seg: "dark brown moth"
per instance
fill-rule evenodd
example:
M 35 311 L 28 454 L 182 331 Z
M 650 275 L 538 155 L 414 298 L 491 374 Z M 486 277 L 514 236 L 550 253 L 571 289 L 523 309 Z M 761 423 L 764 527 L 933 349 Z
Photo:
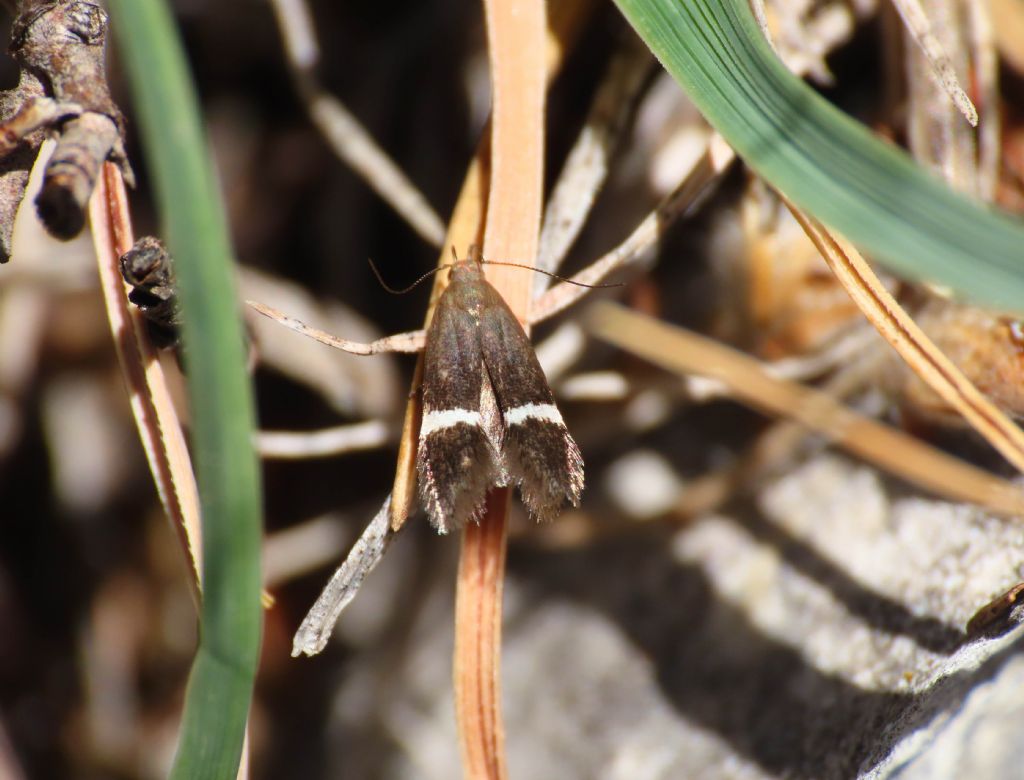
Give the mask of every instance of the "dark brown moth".
M 539 521 L 554 519 L 565 500 L 577 506 L 584 483 L 582 455 L 566 427 L 527 335 L 506 302 L 485 278 L 479 260 L 461 260 L 451 265 L 449 283 L 438 304 L 426 336 L 423 390 L 423 414 L 417 456 L 420 495 L 425 510 L 436 529 L 444 534 L 480 518 L 487 492 L 493 487 L 516 485 L 529 512 Z

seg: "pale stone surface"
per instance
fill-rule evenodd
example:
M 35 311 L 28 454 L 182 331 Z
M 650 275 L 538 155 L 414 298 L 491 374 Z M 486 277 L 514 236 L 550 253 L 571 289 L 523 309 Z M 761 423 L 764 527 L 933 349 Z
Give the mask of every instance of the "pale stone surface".
M 990 518 L 973 509 L 902 494 L 904 488 L 879 478 L 871 469 L 838 456 L 824 454 L 764 489 L 755 502 L 674 530 L 645 524 L 590 544 L 554 551 L 513 545 L 507 589 L 503 684 L 511 777 L 679 778 L 900 778 L 1011 777 L 1023 766 L 1019 735 L 1024 725 L 1022 626 L 1003 635 L 967 642 L 961 628 L 976 609 L 1020 578 L 1024 544 L 1022 524 Z M 387 684 L 376 687 L 376 710 L 392 744 L 385 770 L 372 776 L 449 778 L 460 775 L 451 701 L 451 581 L 439 575 L 410 631 L 405 653 L 388 661 Z M 350 689 L 366 678 L 350 669 Z

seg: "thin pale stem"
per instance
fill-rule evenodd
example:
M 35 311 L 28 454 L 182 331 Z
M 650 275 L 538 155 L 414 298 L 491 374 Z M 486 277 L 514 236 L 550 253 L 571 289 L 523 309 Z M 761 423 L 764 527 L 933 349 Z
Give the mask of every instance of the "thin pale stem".
M 310 12 L 304 0 L 271 0 L 284 42 L 287 63 L 298 92 L 311 119 L 338 157 L 355 171 L 425 240 L 434 246 L 441 246 L 445 235 L 444 225 L 425 197 L 400 169 L 376 143 L 371 136 L 339 100 L 325 91 L 316 76 L 319 52 Z
M 362 423 L 340 426 L 308 432 L 274 431 L 259 431 L 256 436 L 256 447 L 261 457 L 273 459 L 304 459 L 326 457 L 382 447 L 392 440 L 392 430 L 383 422 L 376 419 Z
M 415 353 L 422 350 L 425 342 L 425 331 L 417 331 L 398 334 L 369 342 L 357 342 L 343 339 L 308 325 L 265 304 L 250 300 L 246 302 L 249 307 L 295 332 L 329 346 L 352 354 L 369 355 L 390 352 Z

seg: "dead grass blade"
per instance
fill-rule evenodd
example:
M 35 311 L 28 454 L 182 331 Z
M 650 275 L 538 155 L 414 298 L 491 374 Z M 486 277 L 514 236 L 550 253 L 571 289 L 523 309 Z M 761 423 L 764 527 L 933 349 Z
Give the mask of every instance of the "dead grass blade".
M 500 662 L 503 584 L 507 535 L 505 519 L 509 502 L 509 489 L 497 489 L 489 494 L 484 518 L 479 525 L 469 523 L 463 534 L 457 581 L 455 654 L 454 662 L 455 704 L 465 777 L 495 780 L 507 777 L 500 690 Z
M 713 135 L 704 153 L 695 159 L 693 166 L 680 184 L 660 202 L 656 208 L 643 220 L 623 242 L 567 281 L 556 284 L 532 302 L 530 309 L 530 323 L 535 324 L 560 312 L 587 294 L 589 290 L 578 285 L 596 285 L 613 272 L 629 267 L 641 259 L 656 243 L 667 228 L 676 220 L 700 204 L 712 185 L 735 159 L 734 154 L 717 135 Z
M 534 55 L 546 42 L 546 5 L 540 0 L 513 3 L 485 0 L 493 99 L 491 131 L 491 170 L 483 251 L 489 257 L 536 258 L 542 212 L 546 82 L 546 63 Z M 502 600 L 510 491 L 505 488 L 491 491 L 480 525 L 470 524 L 463 531 L 455 607 L 455 704 L 465 776 L 499 780 L 507 776 L 500 690 L 500 659 Z M 487 277 L 522 322 L 527 320 L 533 282 L 528 275 L 502 265 L 486 266 Z
M 956 411 L 1019 471 L 1024 472 L 1024 432 L 976 388 L 950 360 L 939 350 L 906 313 L 884 287 L 869 266 L 853 247 L 831 235 L 821 224 L 785 201 L 844 288 L 868 319 L 924 382 Z
M 363 581 L 382 559 L 394 536 L 389 525 L 390 495 L 322 591 L 317 600 L 311 608 L 294 636 L 292 656 L 297 657 L 301 655 L 314 656 L 325 648 L 340 614 L 356 595 Z
M 787 418 L 780 419 L 760 434 L 738 459 L 697 477 L 688 483 L 672 513 L 680 521 L 717 511 L 722 504 L 742 493 L 748 493 L 759 484 L 779 474 L 792 462 L 814 433 L 804 426 Z M 822 384 L 821 391 L 841 404 L 843 399 L 861 389 L 878 374 L 881 355 L 877 349 L 852 358 L 837 368 Z M 789 382 L 793 378 L 783 377 Z
M 653 59 L 649 51 L 638 38 L 630 36 L 622 44 L 609 65 L 591 105 L 585 122 L 552 190 L 545 209 L 536 268 L 550 272 L 556 271 L 579 234 L 607 177 L 611 158 L 635 106 L 637 93 L 652 69 Z M 548 277 L 538 273 L 534 280 L 534 290 L 538 292 L 548 284 Z
M 831 441 L 883 469 L 935 494 L 979 505 L 999 514 L 1017 516 L 1024 514 L 1024 492 L 1012 484 L 945 454 L 901 432 L 852 411 L 828 395 L 804 386 L 775 378 L 757 361 L 730 348 L 692 332 L 629 311 L 620 306 L 602 302 L 591 308 L 588 318 L 588 329 L 598 337 L 671 371 L 709 376 L 727 385 L 736 399 L 765 412 L 789 418 L 828 437 Z
M 104 165 L 90 203 L 90 219 L 101 284 L 112 335 L 140 436 L 162 504 L 189 560 L 193 576 L 189 580 L 197 606 L 201 593 L 202 545 L 200 504 L 195 478 L 180 421 L 172 401 L 163 367 L 147 335 L 141 314 L 128 304 L 125 287 L 120 274 L 118 258 L 134 244 L 124 185 L 119 169 L 109 162 Z
M 935 78 L 964 117 L 973 126 L 977 126 L 978 122 L 977 110 L 959 83 L 957 74 L 948 54 L 936 36 L 931 24 L 921 4 L 916 0 L 892 0 L 911 35 L 918 45 L 930 64 Z

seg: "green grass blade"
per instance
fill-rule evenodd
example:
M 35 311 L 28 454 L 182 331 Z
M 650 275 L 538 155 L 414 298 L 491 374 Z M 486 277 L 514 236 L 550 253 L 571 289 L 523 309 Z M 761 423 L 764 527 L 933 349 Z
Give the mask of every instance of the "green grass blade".
M 615 0 L 625 16 L 706 117 L 752 169 L 804 209 L 858 245 L 865 252 L 905 277 L 937 283 L 978 301 L 1009 310 L 1024 311 L 1024 223 L 949 190 L 900 151 L 872 136 L 866 129 L 836 109 L 785 69 L 768 47 L 748 10 L 747 0 Z
M 244 341 L 232 269 L 232 254 L 222 207 L 213 179 L 196 99 L 175 27 L 164 0 L 111 0 L 112 28 L 129 76 L 147 161 L 151 170 L 166 240 L 176 262 L 184 322 L 183 333 L 192 419 L 192 441 L 203 512 L 204 570 L 199 646 L 190 676 L 181 733 L 172 776 L 180 778 L 234 778 L 239 763 L 259 652 L 261 628 L 259 553 L 261 526 L 259 473 L 251 442 L 253 407 L 250 381 L 245 368 Z

